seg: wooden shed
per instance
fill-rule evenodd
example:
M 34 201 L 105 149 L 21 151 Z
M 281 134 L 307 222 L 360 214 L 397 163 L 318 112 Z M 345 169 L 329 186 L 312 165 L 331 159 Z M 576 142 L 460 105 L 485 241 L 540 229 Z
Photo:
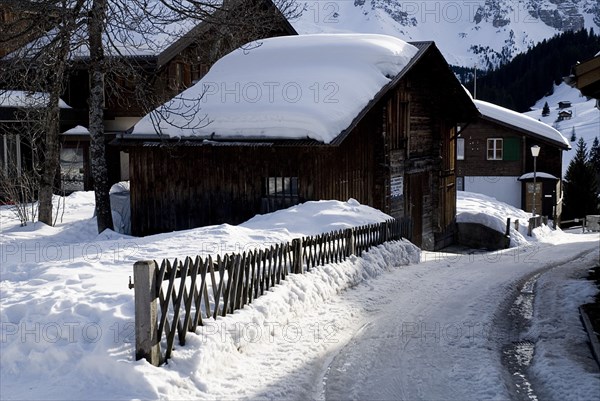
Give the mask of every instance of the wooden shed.
M 352 122 L 328 143 L 309 138 L 221 139 L 194 137 L 168 139 L 149 132 L 145 135 L 125 135 L 116 142 L 127 147 L 130 155 L 132 225 L 133 235 L 143 235 L 221 223 L 237 224 L 253 216 L 309 200 L 334 199 L 345 201 L 352 198 L 399 218 L 411 218 L 413 226 L 412 242 L 427 249 L 441 248 L 453 241 L 456 209 L 456 191 L 454 170 L 456 130 L 457 123 L 472 120 L 478 113 L 473 103 L 456 78 L 433 42 L 415 42 L 417 52 L 400 72 L 389 80 L 358 114 L 354 116 Z

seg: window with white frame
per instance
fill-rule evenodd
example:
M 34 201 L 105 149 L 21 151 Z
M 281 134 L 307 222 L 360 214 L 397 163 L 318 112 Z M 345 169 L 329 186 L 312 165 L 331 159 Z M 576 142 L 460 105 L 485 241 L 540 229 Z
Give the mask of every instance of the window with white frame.
M 503 138 L 487 138 L 487 160 L 503 160 Z
M 456 177 L 456 187 L 458 191 L 464 191 L 464 177 Z
M 458 138 L 457 139 L 457 160 L 464 160 L 464 155 L 465 147 L 464 149 L 465 143 L 464 138 L 460 137 Z

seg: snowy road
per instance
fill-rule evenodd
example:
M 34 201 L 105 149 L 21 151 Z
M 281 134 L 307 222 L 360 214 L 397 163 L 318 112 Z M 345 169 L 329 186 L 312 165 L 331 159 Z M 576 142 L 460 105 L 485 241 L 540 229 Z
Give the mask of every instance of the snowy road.
M 577 292 L 573 278 L 585 275 L 587 268 L 598 262 L 598 244 L 583 243 L 564 245 L 539 244 L 534 247 L 500 253 L 465 256 L 430 262 L 398 271 L 386 276 L 384 285 L 398 290 L 388 292 L 394 296 L 381 301 L 381 308 L 368 319 L 330 364 L 326 377 L 325 398 L 329 400 L 350 399 L 428 400 L 515 399 L 548 399 L 600 399 L 598 371 L 591 358 L 577 317 L 570 316 L 569 310 L 575 309 L 573 292 Z M 517 391 L 513 377 L 502 363 L 502 348 L 509 344 L 524 340 L 531 341 L 537 348 L 528 376 L 533 386 L 533 392 Z M 520 290 L 524 282 L 537 273 L 542 273 L 537 280 L 535 305 L 529 332 L 522 332 L 510 319 L 507 312 L 514 301 L 520 299 Z

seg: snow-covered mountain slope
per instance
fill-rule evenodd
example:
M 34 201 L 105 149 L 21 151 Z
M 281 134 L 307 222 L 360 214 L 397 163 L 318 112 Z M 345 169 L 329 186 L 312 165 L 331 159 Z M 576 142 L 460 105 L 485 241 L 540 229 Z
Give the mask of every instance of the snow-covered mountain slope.
M 291 23 L 301 33 L 338 32 L 358 32 L 391 34 L 405 40 L 434 40 L 451 65 L 472 66 L 476 64 L 483 69 L 508 61 L 531 46 L 562 31 L 592 28 L 597 32 L 600 28 L 600 2 L 596 0 L 471 0 L 467 1 L 425 0 L 406 1 L 394 0 L 322 0 L 308 2 L 301 17 Z
M 562 133 L 564 137 L 570 140 L 574 129 L 577 141 L 581 136 L 586 141 L 588 152 L 595 137 L 600 138 L 600 111 L 596 106 L 596 99 L 588 99 L 579 92 L 579 90 L 570 87 L 563 82 L 559 86 L 555 86 L 552 94 L 541 99 L 532 107 L 532 111 L 523 113 L 547 124 L 551 125 Z M 559 110 L 558 103 L 565 101 L 571 102 L 571 107 L 563 109 L 572 113 L 572 118 L 557 122 Z M 576 152 L 576 142 L 571 142 L 572 149 L 563 153 L 563 176 L 569 164 L 574 157 Z M 551 112 L 548 116 L 542 116 L 542 108 L 547 101 Z

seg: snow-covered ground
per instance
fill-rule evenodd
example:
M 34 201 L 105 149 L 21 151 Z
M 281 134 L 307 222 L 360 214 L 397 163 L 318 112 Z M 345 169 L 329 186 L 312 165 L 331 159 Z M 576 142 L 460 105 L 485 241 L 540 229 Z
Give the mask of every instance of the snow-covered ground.
M 562 83 L 554 88 L 553 94 L 545 97 L 541 99 L 532 107 L 532 111 L 523 113 L 554 127 L 561 132 L 564 137 L 570 140 L 574 129 L 577 140 L 581 137 L 586 141 L 588 152 L 595 137 L 600 138 L 600 111 L 596 106 L 596 100 L 587 98 L 581 95 L 578 89 L 572 88 L 565 83 Z M 572 110 L 573 118 L 557 122 L 559 109 L 557 104 L 561 101 L 570 101 L 573 106 L 564 110 Z M 571 143 L 572 150 L 563 152 L 563 177 L 570 162 L 575 156 L 577 146 L 576 141 Z M 547 101 L 550 109 L 550 115 L 546 116 L 542 116 L 542 108 Z M 543 157 L 543 153 L 540 153 L 540 157 Z
M 595 290 L 591 283 L 580 279 L 588 267 L 599 260 L 599 235 L 548 232 L 503 252 L 466 255 L 421 252 L 409 242 L 388 243 L 343 263 L 324 266 L 302 276 L 293 276 L 253 303 L 227 317 L 212 321 L 188 337 L 186 346 L 177 348 L 167 366 L 156 368 L 143 361 L 134 362 L 133 293 L 127 286 L 133 263 L 141 259 L 237 251 L 288 240 L 296 236 L 385 220 L 388 216 L 351 200 L 314 202 L 256 218 L 240 226 L 221 225 L 136 239 L 108 232 L 96 236 L 92 193 L 75 193 L 67 198 L 63 221 L 54 228 L 38 224 L 20 227 L 7 206 L 0 207 L 0 348 L 0 399 L 354 399 L 358 398 L 429 399 L 508 399 L 512 394 L 500 351 L 509 339 L 504 331 L 508 323 L 501 313 L 524 279 L 541 272 L 534 312 L 542 318 L 525 334 L 538 348 L 531 365 L 531 381 L 540 394 L 552 399 L 599 399 L 600 375 L 586 347 L 585 334 L 577 320 L 577 305 L 589 301 Z M 479 212 L 503 214 L 507 207 L 491 200 L 481 204 Z M 462 209 L 477 213 L 477 199 L 459 200 Z
M 507 218 L 511 218 L 510 239 L 511 239 L 510 246 L 515 247 L 528 245 L 531 240 L 526 238 L 528 231 L 528 222 L 531 214 L 508 204 L 499 201 L 494 198 L 478 193 L 463 191 L 457 191 L 457 221 L 463 223 L 479 223 L 495 230 L 501 233 L 505 233 Z M 542 226 L 533 232 L 535 240 L 538 240 L 552 232 L 548 227 Z M 514 225 L 518 220 L 518 228 Z

